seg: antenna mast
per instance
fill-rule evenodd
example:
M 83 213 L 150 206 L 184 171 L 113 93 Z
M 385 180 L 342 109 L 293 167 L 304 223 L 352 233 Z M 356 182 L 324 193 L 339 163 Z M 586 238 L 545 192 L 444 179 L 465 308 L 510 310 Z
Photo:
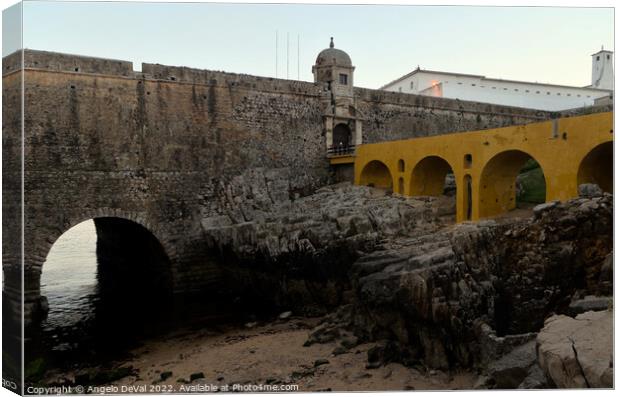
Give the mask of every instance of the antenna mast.
M 278 73 L 278 30 L 276 30 L 275 43 L 275 76 L 277 79 Z
M 287 58 L 286 69 L 286 78 L 289 79 L 289 32 L 287 32 L 287 42 L 286 47 L 287 45 L 286 54 Z

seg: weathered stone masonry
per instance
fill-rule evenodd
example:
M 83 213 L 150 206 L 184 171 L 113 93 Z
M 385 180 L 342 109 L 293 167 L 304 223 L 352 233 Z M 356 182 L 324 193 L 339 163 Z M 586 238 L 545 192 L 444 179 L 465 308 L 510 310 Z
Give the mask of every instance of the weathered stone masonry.
M 118 217 L 135 221 L 150 230 L 161 243 L 172 264 L 173 288 L 178 293 L 218 286 L 218 269 L 208 260 L 201 222 L 202 218 L 229 212 L 242 203 L 232 200 L 227 187 L 232 178 L 255 168 L 284 169 L 291 197 L 308 194 L 330 181 L 330 170 L 325 151 L 324 108 L 327 86 L 319 84 L 143 63 L 141 72 L 134 72 L 130 62 L 26 50 L 24 69 L 25 86 L 24 185 L 25 215 L 24 246 L 26 319 L 38 303 L 41 267 L 52 244 L 64 232 L 81 221 L 98 217 Z M 363 125 L 364 143 L 524 123 L 551 117 L 545 112 L 356 88 L 354 98 Z M 19 114 L 21 75 L 20 52 L 3 58 L 3 179 L 3 267 L 8 285 L 18 285 L 20 264 L 21 136 Z M 15 305 L 21 299 L 16 289 L 6 287 Z

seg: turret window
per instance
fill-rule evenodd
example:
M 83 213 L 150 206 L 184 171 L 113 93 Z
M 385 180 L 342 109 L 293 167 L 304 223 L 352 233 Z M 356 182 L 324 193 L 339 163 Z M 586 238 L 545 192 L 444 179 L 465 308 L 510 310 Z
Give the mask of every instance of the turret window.
M 348 85 L 348 75 L 346 74 L 339 74 L 339 83 L 342 85 Z

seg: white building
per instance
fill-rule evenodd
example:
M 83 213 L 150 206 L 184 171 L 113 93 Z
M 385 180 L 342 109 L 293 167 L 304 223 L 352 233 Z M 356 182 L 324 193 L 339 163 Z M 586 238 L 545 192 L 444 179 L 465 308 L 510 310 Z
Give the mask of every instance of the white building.
M 611 98 L 613 93 L 613 55 L 611 51 L 602 50 L 592 55 L 592 85 L 584 87 L 578 87 L 490 78 L 480 75 L 475 75 L 425 70 L 418 68 L 406 75 L 387 84 L 379 89 L 390 91 L 441 97 L 496 104 L 551 111 L 556 111 L 595 105 L 595 99 L 597 103 L 606 103 L 605 98 Z

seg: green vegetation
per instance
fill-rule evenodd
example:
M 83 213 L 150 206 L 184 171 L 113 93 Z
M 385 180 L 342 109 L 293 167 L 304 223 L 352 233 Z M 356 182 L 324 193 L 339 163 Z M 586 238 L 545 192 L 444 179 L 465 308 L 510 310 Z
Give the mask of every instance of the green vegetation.
M 527 160 L 523 166 L 520 171 L 520 174 L 524 173 L 531 170 L 538 169 L 536 168 L 540 169 L 540 165 L 532 158 L 531 158 Z
M 536 204 L 545 202 L 546 186 L 543 172 L 538 163 L 534 159 L 529 159 L 522 168 L 518 177 L 517 178 L 517 204 L 522 203 L 529 203 Z

